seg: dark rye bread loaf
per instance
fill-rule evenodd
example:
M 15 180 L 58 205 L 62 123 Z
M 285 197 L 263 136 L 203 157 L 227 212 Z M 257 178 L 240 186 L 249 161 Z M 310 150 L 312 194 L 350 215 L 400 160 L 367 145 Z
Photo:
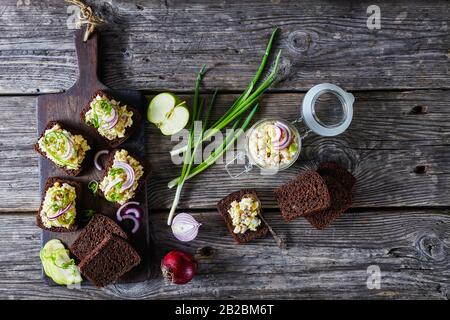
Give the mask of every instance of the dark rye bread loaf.
M 343 185 L 346 189 L 351 190 L 353 187 L 356 181 L 355 177 L 349 172 L 344 168 L 334 162 L 327 162 L 320 164 L 317 170 L 318 173 L 322 176 L 329 175 L 333 177 Z
M 134 193 L 137 194 L 138 190 L 142 187 L 149 176 L 151 171 L 151 166 L 149 162 L 144 160 L 139 157 L 135 156 L 134 154 L 127 150 L 129 155 L 139 162 L 143 167 L 144 172 L 142 176 L 138 181 L 138 185 Z M 107 175 L 111 167 L 113 166 L 115 153 L 124 149 L 116 149 L 111 151 L 106 161 L 104 172 L 100 180 L 99 179 L 100 183 Z M 102 190 L 101 191 L 99 187 L 98 192 L 102 197 L 104 197 Z M 130 201 L 132 199 L 130 199 L 126 201 Z
M 51 129 L 54 125 L 59 124 L 61 128 L 68 131 L 73 135 L 82 135 L 66 124 L 59 121 L 50 121 L 46 126 L 42 132 L 34 146 L 35 151 L 36 151 L 49 161 L 54 165 L 65 173 L 70 176 L 76 176 L 83 170 L 84 164 L 88 162 L 88 159 L 92 149 L 92 143 L 88 137 L 84 136 L 83 137 L 91 148 L 91 150 L 86 151 L 85 156 L 83 160 L 78 169 L 74 170 L 75 169 L 68 169 L 64 167 L 57 164 L 49 158 L 47 156 L 44 150 L 41 150 L 38 142 L 44 135 L 46 130 Z
M 127 109 L 133 112 L 132 118 L 133 124 L 125 129 L 125 133 L 123 138 L 117 138 L 110 140 L 100 134 L 97 129 L 92 124 L 85 121 L 85 115 L 91 108 L 90 103 L 95 99 L 97 95 L 106 96 L 109 100 L 113 99 L 121 103 L 116 99 L 115 99 L 108 93 L 102 90 L 98 90 L 92 97 L 86 105 L 82 108 L 80 115 L 82 122 L 90 128 L 92 132 L 102 138 L 111 148 L 115 148 L 126 141 L 133 133 L 139 125 L 142 118 L 140 112 L 135 108 L 127 104 Z
M 70 247 L 70 251 L 80 260 L 84 259 L 89 253 L 93 251 L 95 247 L 101 243 L 108 235 L 113 234 L 122 238 L 127 239 L 127 234 L 111 219 L 103 215 L 99 214 L 95 214 Z
M 130 244 L 120 237 L 111 234 L 106 237 L 103 240 L 92 252 L 83 259 L 79 265 L 80 272 L 97 287 L 103 287 L 114 282 L 123 275 L 139 264 L 141 260 L 140 256 Z
M 247 230 L 244 234 L 236 234 L 233 232 L 234 228 L 231 217 L 228 211 L 233 201 L 240 201 L 244 196 L 249 195 L 253 196 L 259 201 L 256 191 L 253 189 L 243 189 L 238 191 L 237 191 L 230 194 L 218 202 L 217 207 L 218 211 L 222 216 L 225 222 L 230 233 L 234 239 L 237 244 L 242 244 L 247 242 L 253 239 L 260 238 L 266 235 L 268 231 L 268 227 L 262 220 L 260 225 L 256 231 Z
M 319 211 L 327 208 L 330 204 L 330 196 L 327 187 L 325 183 L 318 173 L 312 170 L 308 170 L 298 175 L 296 178 L 277 188 L 274 193 L 283 218 L 287 222 L 288 222 L 298 217 L 312 215 Z
M 330 194 L 331 198 L 331 204 L 329 208 L 323 210 L 318 212 L 313 215 L 304 217 L 309 221 L 311 225 L 320 230 L 325 228 L 329 225 L 336 219 L 352 205 L 352 194 L 351 189 L 349 189 L 330 175 L 321 175 L 326 184 Z
M 78 221 L 78 212 L 79 208 L 77 204 L 80 203 L 81 196 L 82 192 L 82 186 L 77 182 L 71 179 L 54 177 L 51 177 L 47 179 L 44 189 L 40 207 L 37 213 L 36 218 L 36 224 L 39 228 L 50 231 L 55 232 L 72 232 L 78 229 L 77 219 Z M 72 224 L 69 228 L 59 227 L 53 227 L 49 228 L 45 227 L 43 223 L 41 218 L 40 213 L 43 207 L 45 196 L 49 188 L 53 186 L 56 182 L 69 184 L 71 186 L 75 187 L 76 191 L 76 200 L 75 198 L 76 206 L 76 213 L 77 213 L 74 224 Z

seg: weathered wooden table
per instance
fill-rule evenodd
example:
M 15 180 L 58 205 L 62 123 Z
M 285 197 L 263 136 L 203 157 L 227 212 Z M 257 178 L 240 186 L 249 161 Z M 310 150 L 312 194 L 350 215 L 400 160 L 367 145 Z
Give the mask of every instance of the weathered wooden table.
M 102 290 L 86 287 L 81 290 L 45 286 L 40 277 L 39 245 L 41 232 L 34 224 L 34 215 L 39 205 L 37 156 L 32 147 L 37 137 L 35 107 L 36 95 L 66 90 L 75 81 L 77 72 L 71 25 L 74 10 L 61 0 L 1 0 L 0 8 L 0 298 L 197 298 L 393 298 L 448 299 L 450 295 L 450 65 L 449 1 L 396 1 L 381 3 L 381 29 L 370 30 L 367 26 L 367 9 L 374 1 L 253 1 L 97 1 L 93 6 L 109 19 L 109 25 L 102 33 L 101 46 L 103 82 L 114 89 L 139 89 L 150 95 L 163 90 L 177 91 L 190 100 L 196 72 L 203 62 L 211 68 L 204 81 L 205 90 L 222 89 L 216 114 L 222 113 L 239 91 L 243 89 L 256 69 L 271 31 L 276 25 L 282 28 L 275 47 L 284 48 L 280 81 L 264 99 L 258 117 L 280 115 L 288 119 L 296 118 L 304 92 L 321 81 L 334 83 L 354 93 L 356 99 L 353 124 L 343 135 L 333 138 L 307 137 L 300 160 L 290 169 L 274 177 L 262 177 L 255 172 L 240 180 L 229 180 L 222 165 L 217 164 L 187 184 L 179 208 L 193 213 L 203 224 L 199 237 L 186 245 L 176 241 L 164 222 L 174 193 L 165 184 L 179 172 L 171 162 L 168 152 L 174 143 L 159 134 L 153 126 L 146 125 L 148 157 L 155 169 L 148 188 L 151 223 L 158 258 L 169 249 L 177 247 L 196 254 L 201 269 L 194 281 L 184 286 L 168 285 L 160 278 L 133 285 L 115 285 Z M 295 175 L 301 168 L 329 159 L 339 160 L 350 168 L 358 180 L 353 208 L 324 231 L 315 231 L 303 218 L 286 225 L 281 220 L 271 193 L 273 187 Z M 271 237 L 242 246 L 234 245 L 214 207 L 218 199 L 242 186 L 255 187 L 261 195 L 267 218 L 275 230 L 288 239 L 288 251 L 280 251 Z M 381 269 L 381 289 L 368 289 L 368 269 L 373 264 Z

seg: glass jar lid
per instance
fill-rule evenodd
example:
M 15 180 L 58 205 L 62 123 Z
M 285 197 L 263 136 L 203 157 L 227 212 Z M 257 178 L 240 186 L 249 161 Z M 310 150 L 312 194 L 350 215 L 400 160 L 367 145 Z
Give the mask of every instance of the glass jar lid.
M 344 132 L 349 126 L 352 120 L 353 112 L 353 104 L 355 99 L 353 95 L 345 91 L 341 88 L 333 84 L 327 83 L 322 83 L 311 88 L 306 94 L 303 100 L 302 107 L 302 118 L 309 129 L 315 133 L 322 136 L 335 136 Z M 333 111 L 334 118 L 333 121 L 324 121 L 329 119 L 325 119 L 321 114 L 320 106 L 324 106 L 324 102 L 320 100 L 326 96 L 330 96 L 337 99 L 338 109 Z

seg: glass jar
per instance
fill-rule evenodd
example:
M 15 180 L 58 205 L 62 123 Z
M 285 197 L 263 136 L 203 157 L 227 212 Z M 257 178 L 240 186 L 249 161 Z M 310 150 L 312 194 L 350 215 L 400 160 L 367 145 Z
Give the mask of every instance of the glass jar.
M 292 122 L 287 121 L 280 118 L 268 118 L 257 121 L 246 133 L 245 148 L 245 152 L 238 152 L 235 158 L 224 166 L 231 178 L 236 178 L 252 170 L 253 166 L 257 166 L 261 171 L 262 174 L 274 174 L 279 171 L 285 170 L 294 164 L 300 155 L 302 146 L 302 141 L 311 131 L 322 136 L 335 136 L 340 134 L 348 128 L 352 120 L 353 114 L 353 110 L 354 96 L 335 85 L 327 83 L 323 83 L 315 86 L 308 91 L 303 100 L 300 117 Z M 326 94 L 331 94 L 336 97 L 339 102 L 341 115 L 336 123 L 327 123 L 320 118 L 317 106 L 320 97 Z M 233 174 L 230 170 L 230 165 L 237 159 L 244 159 L 244 169 L 237 174 Z M 301 135 L 296 125 L 304 122 L 307 130 Z

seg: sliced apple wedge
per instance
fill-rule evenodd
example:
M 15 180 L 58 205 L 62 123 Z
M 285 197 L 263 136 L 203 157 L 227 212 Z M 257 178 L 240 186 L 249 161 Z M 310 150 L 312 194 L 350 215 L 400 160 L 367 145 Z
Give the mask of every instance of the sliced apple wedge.
M 165 135 L 172 135 L 178 132 L 184 128 L 188 122 L 189 118 L 189 112 L 186 106 L 186 102 L 181 100 L 179 97 L 171 93 L 161 93 L 154 97 L 150 103 L 147 112 L 148 121 L 155 124 L 161 131 Z

